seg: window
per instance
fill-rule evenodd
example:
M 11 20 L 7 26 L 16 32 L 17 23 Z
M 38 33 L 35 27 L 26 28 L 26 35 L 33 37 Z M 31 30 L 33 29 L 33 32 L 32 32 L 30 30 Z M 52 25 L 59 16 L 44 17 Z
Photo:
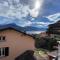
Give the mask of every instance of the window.
M 2 40 L 5 40 L 5 36 L 4 37 L 3 35 Z
M 0 41 L 5 41 L 5 36 L 0 36 Z
M 9 48 L 7 47 L 3 48 L 0 48 L 0 57 L 7 56 L 9 55 Z

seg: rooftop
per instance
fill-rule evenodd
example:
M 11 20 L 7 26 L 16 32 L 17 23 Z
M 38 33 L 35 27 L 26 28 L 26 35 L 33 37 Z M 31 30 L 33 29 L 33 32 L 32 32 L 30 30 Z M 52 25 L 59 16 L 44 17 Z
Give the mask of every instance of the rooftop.
M 0 31 L 3 30 L 8 29 L 9 28 L 14 29 L 21 32 L 25 32 L 24 28 L 17 25 L 13 23 L 12 24 L 0 25 Z

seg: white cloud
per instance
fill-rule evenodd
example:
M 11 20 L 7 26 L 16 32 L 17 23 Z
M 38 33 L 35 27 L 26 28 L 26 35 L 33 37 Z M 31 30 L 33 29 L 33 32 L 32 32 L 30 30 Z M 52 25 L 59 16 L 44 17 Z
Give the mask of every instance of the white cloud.
M 0 1 L 0 16 L 6 17 L 7 19 L 4 18 L 3 23 L 2 20 L 0 22 L 2 22 L 3 24 L 7 22 L 8 23 L 14 21 L 14 18 L 15 20 L 18 20 L 17 22 L 15 22 L 17 24 L 24 27 L 24 26 L 30 26 L 31 24 L 34 24 L 28 20 L 27 20 L 22 17 L 27 17 L 29 13 L 31 17 L 33 17 L 33 18 L 31 18 L 31 20 L 34 20 L 35 17 L 37 17 L 41 8 L 43 2 L 43 0 L 34 0 L 35 1 L 35 4 L 34 7 L 31 10 L 30 5 L 24 5 L 20 3 L 20 0 L 17 1 L 17 0 L 2 0 Z M 12 20 L 12 21 L 9 20 Z M 38 24 L 38 23 L 35 23 Z M 1 1 L 3 1 L 1 2 Z M 13 3 L 15 3 L 13 4 Z M 20 21 L 20 22 L 19 21 Z
M 47 26 L 48 25 L 52 23 L 49 22 L 32 22 L 32 24 L 43 25 Z
M 17 24 L 15 21 L 15 25 L 16 24 L 19 26 L 25 27 L 26 26 L 31 26 L 32 22 L 28 21 L 24 21 L 24 19 L 22 23 L 22 21 L 17 21 Z
M 0 4 L 0 16 L 11 17 L 15 18 L 15 17 L 19 19 L 22 19 L 22 17 L 26 17 L 29 14 L 29 6 L 23 6 L 22 4 L 19 4 L 18 8 L 15 7 L 13 5 L 10 5 L 10 6 L 9 5 L 7 6 L 8 2 L 5 2 L 4 6 L 3 4 Z M 5 7 L 7 7 L 5 8 Z M 6 9 L 6 8 L 8 8 Z
M 17 0 L 6 0 L 4 1 L 4 0 L 2 1 L 2 3 L 0 2 L 0 16 L 6 17 L 3 19 L 2 20 L 0 19 L 0 24 L 7 24 L 7 23 L 12 23 L 13 21 L 17 24 L 23 27 L 25 26 L 29 26 L 31 23 L 29 20 L 26 20 L 26 19 L 24 20 L 24 18 L 23 17 L 27 17 L 29 13 L 30 10 L 29 5 L 25 5 L 25 6 L 23 4 L 20 4 L 21 3 L 17 4 L 20 1 L 18 0 L 18 2 L 16 2 L 16 4 L 15 5 L 12 4 L 13 3 L 13 1 L 17 1 Z M 17 20 L 17 21 L 16 20 Z M 16 22 L 15 21 L 16 21 Z
M 4 18 L 0 18 L 0 25 L 5 24 L 13 23 L 15 21 L 13 19 L 9 18 L 2 17 Z
M 42 8 L 43 0 L 35 0 L 35 4 L 33 9 L 30 11 L 30 15 L 33 17 L 37 17 L 39 14 L 39 12 Z
M 50 15 L 45 18 L 47 18 L 51 21 L 55 22 L 59 20 L 60 20 L 60 13 L 55 13 L 57 14 Z
M 35 0 L 35 4 L 33 9 L 30 9 L 30 5 L 24 5 L 20 3 L 20 0 L 16 1 L 18 0 L 2 0 L 3 3 L 0 2 L 0 16 L 11 17 L 15 17 L 19 19 L 22 19 L 20 18 L 25 17 L 29 14 L 33 17 L 37 17 L 39 13 L 39 11 L 41 8 L 41 7 L 43 0 Z
M 30 25 L 40 28 L 48 28 L 48 25 L 52 23 L 48 22 L 32 22 L 32 24 Z

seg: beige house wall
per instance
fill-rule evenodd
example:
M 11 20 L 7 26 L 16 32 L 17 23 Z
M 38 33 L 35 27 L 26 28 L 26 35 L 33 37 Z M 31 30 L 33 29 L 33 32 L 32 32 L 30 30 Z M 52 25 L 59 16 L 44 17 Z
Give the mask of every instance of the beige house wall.
M 6 37 L 6 41 L 4 41 L 0 42 L 0 48 L 5 47 L 9 47 L 9 56 L 5 57 L 0 57 L 0 60 L 13 60 L 18 56 L 27 50 L 34 50 L 35 48 L 34 44 L 35 46 L 35 41 L 34 40 L 31 36 L 25 35 L 22 33 L 18 32 L 14 30 L 3 30 L 5 31 L 0 31 L 0 37 L 1 35 Z

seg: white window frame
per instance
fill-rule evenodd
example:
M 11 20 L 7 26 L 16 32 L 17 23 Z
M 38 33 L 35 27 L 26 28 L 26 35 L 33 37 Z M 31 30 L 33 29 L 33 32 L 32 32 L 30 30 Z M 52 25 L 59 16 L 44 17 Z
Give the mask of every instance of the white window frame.
M 5 48 L 0 48 L 1 52 L 0 50 L 1 54 L 0 57 L 1 57 L 5 56 Z M 3 53 L 4 50 L 4 55 Z

